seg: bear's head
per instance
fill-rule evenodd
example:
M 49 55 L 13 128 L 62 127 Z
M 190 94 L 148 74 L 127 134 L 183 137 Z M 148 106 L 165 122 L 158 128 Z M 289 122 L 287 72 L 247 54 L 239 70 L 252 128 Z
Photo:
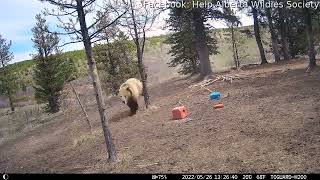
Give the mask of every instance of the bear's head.
M 124 85 L 120 87 L 118 95 L 123 103 L 130 107 L 131 113 L 134 114 L 135 114 L 138 109 L 138 106 L 137 99 L 133 96 L 132 91 L 129 86 L 125 85 Z
M 118 94 L 121 100 L 124 104 L 128 104 L 129 99 L 132 98 L 132 92 L 129 86 L 125 85 L 126 86 L 122 86 L 119 90 L 119 93 Z

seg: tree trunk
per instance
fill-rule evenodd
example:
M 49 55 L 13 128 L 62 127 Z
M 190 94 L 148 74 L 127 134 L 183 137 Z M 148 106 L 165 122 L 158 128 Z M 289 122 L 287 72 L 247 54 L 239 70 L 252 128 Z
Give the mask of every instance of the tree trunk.
M 51 113 L 55 113 L 59 112 L 60 108 L 59 103 L 57 97 L 57 96 L 55 93 L 54 95 L 53 88 L 51 85 L 50 88 L 47 90 L 49 90 L 48 99 L 49 108 L 51 109 L 47 110 Z M 47 66 L 46 69 L 47 70 L 48 70 Z
M 55 113 L 59 112 L 59 106 L 58 102 L 55 98 L 55 96 L 51 93 L 49 98 L 48 100 L 49 108 L 51 109 L 47 110 L 51 113 Z
M 235 39 L 236 38 L 234 33 L 234 42 L 235 54 L 237 70 L 241 69 L 240 68 L 240 62 L 238 50 L 237 43 Z M 232 26 L 233 30 L 233 34 L 234 32 L 234 26 Z
M 266 14 L 268 21 L 269 28 L 271 36 L 272 46 L 274 56 L 275 60 L 275 62 L 279 62 L 280 61 L 280 57 L 278 41 L 277 39 L 278 39 L 274 29 L 273 24 L 271 12 L 271 9 L 270 8 L 266 8 Z
M 239 60 L 237 47 L 235 37 L 234 29 L 234 25 L 232 22 L 231 29 L 231 39 L 232 43 L 233 55 L 234 63 L 237 70 L 239 70 L 240 66 L 240 64 Z
M 208 76 L 212 75 L 212 71 L 210 62 L 209 57 L 209 51 L 206 40 L 206 35 L 204 23 L 204 19 L 202 15 L 202 12 L 200 8 L 196 8 L 192 10 L 194 31 L 196 39 L 196 48 L 197 50 L 200 63 L 200 75 L 202 78 L 206 78 Z
M 282 49 L 284 60 L 288 60 L 290 59 L 289 46 L 288 40 L 287 37 L 287 27 L 284 21 L 285 17 L 284 19 L 285 8 L 279 8 L 279 22 L 280 26 L 279 31 L 280 29 L 281 41 Z
M 110 73 L 112 78 L 111 80 L 112 88 L 112 94 L 115 95 L 116 95 L 118 90 L 117 88 L 117 84 L 115 83 L 116 73 L 115 68 L 115 64 L 112 58 L 112 56 L 110 48 L 109 38 L 108 37 L 106 38 L 107 42 L 107 53 L 109 60 L 110 67 L 111 69 Z
M 192 69 L 192 74 L 197 74 L 198 72 L 197 59 L 195 58 L 193 59 L 192 60 L 192 65 L 193 71 Z
M 84 45 L 88 64 L 89 68 L 89 72 L 92 79 L 92 82 L 96 96 L 96 99 L 99 112 L 105 139 L 106 144 L 108 153 L 108 156 L 109 160 L 113 162 L 117 160 L 117 156 L 116 152 L 115 147 L 112 140 L 111 134 L 108 127 L 108 121 L 105 106 L 104 98 L 103 98 L 101 86 L 99 77 L 97 71 L 96 64 L 93 58 L 92 46 L 91 45 L 91 40 L 89 36 L 88 31 L 87 25 L 86 23 L 84 10 L 82 4 L 83 0 L 77 0 L 77 12 L 81 30 Z
M 15 110 L 15 106 L 14 108 L 13 100 L 12 96 L 10 92 L 8 92 L 8 97 L 11 110 L 13 113 Z
M 10 90 L 9 86 L 7 85 L 6 84 L 6 89 L 5 89 L 7 92 L 8 97 L 9 101 L 10 108 L 13 113 L 15 110 L 14 103 L 13 105 L 13 100 Z M 4 61 L 1 61 L 1 63 L 2 67 L 1 67 L 4 72 L 4 76 L 7 76 L 7 73 L 6 73 Z M 7 84 L 9 83 L 7 79 L 6 82 Z
M 131 15 L 132 17 L 134 33 L 134 41 L 136 46 L 136 50 L 138 62 L 138 66 L 141 79 L 143 87 L 143 91 L 144 101 L 147 109 L 150 104 L 150 99 L 148 91 L 147 82 L 147 76 L 143 62 L 143 50 L 144 44 L 141 45 L 139 41 L 139 36 L 138 34 L 136 21 L 133 7 L 133 3 L 132 0 L 130 0 Z M 143 36 L 143 43 L 145 42 L 145 33 Z
M 266 59 L 264 50 L 263 45 L 261 40 L 259 24 L 258 19 L 258 14 L 257 10 L 253 7 L 252 8 L 253 17 L 254 23 L 254 32 L 256 40 L 260 54 L 261 62 L 261 64 L 265 64 L 268 63 Z
M 305 8 L 305 23 L 307 32 L 308 48 L 309 64 L 309 68 L 314 68 L 316 65 L 315 53 L 314 46 L 314 40 L 312 26 L 312 19 L 310 11 L 308 8 Z
M 241 69 L 240 68 L 240 62 L 238 50 L 237 43 L 235 43 L 235 51 L 236 59 L 237 63 L 236 61 L 237 65 L 237 70 Z
M 235 45 L 234 32 L 233 23 L 230 28 L 231 30 L 231 38 L 232 46 L 233 58 L 236 69 L 237 67 L 237 63 L 235 51 Z

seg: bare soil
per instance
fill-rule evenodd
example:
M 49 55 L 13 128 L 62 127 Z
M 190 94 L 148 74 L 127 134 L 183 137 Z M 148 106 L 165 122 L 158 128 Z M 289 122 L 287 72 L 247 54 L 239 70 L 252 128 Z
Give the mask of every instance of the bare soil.
M 54 119 L 31 131 L 27 132 L 15 139 L 0 145 L 0 172 L 17 173 L 147 173 L 155 172 L 172 173 L 181 173 L 185 172 L 194 173 L 206 172 L 217 173 L 264 173 L 278 172 L 289 173 L 320 173 L 320 73 L 319 68 L 309 73 L 305 73 L 306 63 L 301 61 L 293 61 L 288 64 L 272 64 L 256 67 L 248 67 L 239 72 L 228 72 L 223 74 L 241 74 L 247 77 L 231 82 L 216 82 L 207 88 L 220 91 L 223 97 L 220 101 L 226 107 L 216 110 L 212 107 L 215 102 L 208 100 L 209 91 L 203 90 L 195 93 L 188 87 L 196 82 L 196 78 L 174 78 L 160 84 L 154 84 L 151 90 L 151 95 L 153 106 L 147 110 L 141 108 L 135 116 L 129 116 L 129 109 L 125 106 L 115 97 L 108 100 L 108 109 L 110 128 L 119 157 L 119 161 L 115 163 L 107 162 L 106 149 L 97 110 L 94 105 L 87 109 L 94 128 L 94 134 L 89 136 L 84 117 L 79 109 L 66 113 L 62 113 Z M 189 116 L 183 120 L 171 120 L 171 109 L 178 105 L 179 100 L 189 110 Z

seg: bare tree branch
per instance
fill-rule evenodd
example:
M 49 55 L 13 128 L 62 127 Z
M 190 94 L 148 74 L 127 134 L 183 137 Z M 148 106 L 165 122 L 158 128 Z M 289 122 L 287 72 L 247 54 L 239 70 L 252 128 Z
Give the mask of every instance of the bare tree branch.
M 105 16 L 107 12 L 104 12 L 101 16 L 101 17 L 98 17 L 95 22 L 91 24 L 88 28 L 89 29 L 90 29 L 96 26 L 97 23 L 101 21 L 102 17 L 103 17 Z
M 105 40 L 104 38 L 99 38 L 90 42 L 94 43 L 93 44 L 97 42 Z
M 48 32 L 47 30 L 48 33 L 60 35 L 71 35 L 76 33 L 80 33 L 80 31 L 79 30 L 67 32 L 54 32 L 49 30 Z
M 80 40 L 68 42 L 58 46 L 59 48 L 67 45 L 77 43 L 82 42 L 82 39 Z
M 59 10 L 63 12 L 64 13 L 56 13 L 52 12 L 52 14 L 46 7 L 45 9 L 44 15 L 45 13 L 45 15 L 58 16 L 66 16 L 70 15 L 71 16 L 76 17 L 76 16 L 72 14 L 76 13 L 76 10 L 71 11 L 73 12 L 68 12 L 63 10 Z
M 56 5 L 63 8 L 74 9 L 78 8 L 76 6 L 76 5 L 69 3 L 71 4 L 67 3 L 61 3 L 61 0 L 60 1 L 52 0 L 39 0 L 43 2 L 44 1 L 48 2 L 54 5 Z
M 105 26 L 102 27 L 97 30 L 92 34 L 90 35 L 90 39 L 92 39 L 103 30 L 108 27 L 112 25 L 113 24 L 124 15 L 127 11 L 126 11 L 123 13 L 115 19 L 110 23 Z
M 84 3 L 83 8 L 87 7 L 88 6 L 89 6 L 97 0 L 92 0 L 88 1 L 85 5 Z

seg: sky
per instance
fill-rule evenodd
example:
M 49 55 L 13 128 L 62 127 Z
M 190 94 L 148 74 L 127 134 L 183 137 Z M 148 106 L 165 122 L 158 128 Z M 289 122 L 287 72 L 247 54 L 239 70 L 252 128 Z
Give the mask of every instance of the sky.
M 35 53 L 31 39 L 32 35 L 31 29 L 35 24 L 35 15 L 39 13 L 45 8 L 50 8 L 50 5 L 47 3 L 43 3 L 38 0 L 1 0 L 0 15 L 0 34 L 5 38 L 12 41 L 12 45 L 10 50 L 14 53 L 14 59 L 12 63 L 21 61 L 31 59 L 30 55 Z M 146 33 L 148 37 L 167 33 L 167 30 L 163 30 L 163 26 L 165 25 L 164 20 L 168 17 L 168 13 L 163 13 L 159 17 L 154 24 L 152 29 Z M 83 49 L 82 43 L 68 45 L 63 47 L 63 51 L 68 51 L 72 50 Z M 46 17 L 48 25 L 51 30 L 56 28 L 57 21 L 55 17 Z M 248 17 L 242 14 L 238 14 L 241 18 L 243 25 L 252 25 L 253 23 L 250 17 Z M 223 23 L 214 20 L 211 24 L 216 28 L 220 28 L 225 27 Z M 62 37 L 62 42 L 68 41 L 67 37 Z M 90 23 L 90 18 L 86 20 Z

